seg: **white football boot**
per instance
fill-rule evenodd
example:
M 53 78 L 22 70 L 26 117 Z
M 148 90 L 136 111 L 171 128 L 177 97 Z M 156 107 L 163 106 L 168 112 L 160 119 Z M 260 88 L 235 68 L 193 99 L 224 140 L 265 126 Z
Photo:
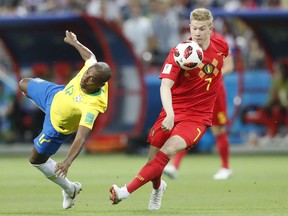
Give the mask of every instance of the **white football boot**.
M 167 187 L 167 183 L 165 181 L 161 180 L 161 182 L 160 186 L 157 190 L 153 189 L 152 192 L 148 207 L 149 210 L 159 210 L 161 206 L 161 203 L 163 194 Z
M 178 176 L 178 171 L 175 167 L 174 165 L 170 164 L 169 164 L 164 168 L 163 173 L 169 177 L 169 178 L 174 179 Z
M 74 191 L 72 195 L 70 193 L 70 195 L 65 192 L 65 190 L 62 190 L 63 200 L 63 208 L 66 209 L 70 208 L 74 205 L 76 198 L 76 197 L 80 192 L 82 190 L 81 186 L 82 187 L 80 183 L 79 182 L 75 182 L 71 184 L 75 185 L 74 186 Z
M 110 200 L 111 200 L 113 205 L 117 204 L 123 200 L 124 199 L 129 198 L 127 197 L 131 194 L 127 191 L 126 184 L 125 186 L 120 188 L 116 185 L 114 185 L 116 184 L 112 185 L 109 191 L 110 191 Z
M 214 180 L 227 180 L 232 174 L 232 170 L 227 168 L 222 168 L 220 169 L 219 169 L 215 175 L 213 177 Z

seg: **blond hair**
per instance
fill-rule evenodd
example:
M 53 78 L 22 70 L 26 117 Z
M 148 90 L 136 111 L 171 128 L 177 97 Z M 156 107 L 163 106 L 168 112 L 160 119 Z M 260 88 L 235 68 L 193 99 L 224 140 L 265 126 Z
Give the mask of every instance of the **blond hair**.
M 200 21 L 206 21 L 208 22 L 208 26 L 212 26 L 213 24 L 213 17 L 211 13 L 208 9 L 202 8 L 196 8 L 198 9 L 194 9 L 190 14 L 190 24 L 193 20 Z

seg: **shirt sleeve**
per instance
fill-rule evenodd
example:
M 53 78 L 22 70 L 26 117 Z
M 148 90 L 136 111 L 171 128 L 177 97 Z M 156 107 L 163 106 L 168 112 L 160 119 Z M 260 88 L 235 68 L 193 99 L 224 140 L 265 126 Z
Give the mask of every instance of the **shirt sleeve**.
M 172 48 L 163 65 L 161 69 L 161 73 L 159 77 L 160 79 L 164 78 L 168 78 L 174 81 L 177 79 L 178 75 L 181 70 L 181 69 L 177 64 L 174 59 L 174 48 Z
M 97 110 L 93 110 L 87 111 L 89 110 L 84 110 L 81 117 L 79 125 L 87 127 L 92 130 L 94 123 L 99 113 Z

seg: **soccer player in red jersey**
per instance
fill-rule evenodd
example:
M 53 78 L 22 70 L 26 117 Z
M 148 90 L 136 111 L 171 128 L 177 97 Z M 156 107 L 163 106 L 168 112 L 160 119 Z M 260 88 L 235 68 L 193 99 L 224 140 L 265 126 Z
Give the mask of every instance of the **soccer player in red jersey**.
M 227 118 L 226 97 L 226 90 L 223 82 L 218 94 L 215 104 L 213 112 L 213 116 L 211 130 L 216 140 L 216 144 L 221 161 L 221 167 L 213 177 L 213 179 L 218 180 L 224 180 L 228 179 L 231 175 L 232 171 L 229 166 L 229 142 L 228 137 L 225 126 L 228 122 Z M 184 156 L 190 151 L 184 150 L 176 154 L 173 159 L 172 163 L 167 165 L 164 169 L 164 173 L 168 176 L 173 179 L 177 177 L 179 171 L 180 165 L 182 161 Z M 222 69 L 222 76 L 226 75 L 234 70 L 234 62 L 233 57 L 230 53 L 224 60 L 224 63 Z M 217 33 L 213 33 L 212 38 L 218 38 L 221 40 L 226 40 L 223 36 Z
M 224 41 L 216 38 L 211 38 L 213 31 L 213 17 L 210 11 L 204 8 L 199 8 L 192 11 L 190 15 L 190 31 L 192 40 L 198 43 L 204 51 L 204 58 L 202 62 L 198 67 L 191 70 L 183 70 L 175 63 L 173 55 L 175 48 L 172 48 L 165 61 L 160 74 L 161 81 L 160 92 L 163 108 L 160 113 L 148 136 L 148 141 L 150 145 L 148 156 L 148 161 L 142 168 L 133 180 L 127 186 L 119 187 L 114 184 L 110 189 L 110 198 L 113 204 L 117 204 L 124 199 L 128 198 L 130 194 L 151 180 L 153 189 L 148 207 L 149 210 L 156 210 L 160 209 L 163 192 L 166 190 L 167 184 L 161 178 L 164 167 L 169 163 L 170 159 L 178 152 L 193 147 L 198 142 L 205 132 L 212 124 L 212 118 L 213 110 L 217 95 L 222 83 L 222 78 L 221 69 L 223 65 L 224 58 L 228 55 L 229 51 L 228 44 Z

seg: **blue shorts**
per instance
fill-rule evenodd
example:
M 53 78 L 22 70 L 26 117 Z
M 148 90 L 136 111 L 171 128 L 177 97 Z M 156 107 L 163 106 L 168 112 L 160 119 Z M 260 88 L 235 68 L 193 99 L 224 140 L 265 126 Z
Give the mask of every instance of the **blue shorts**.
M 34 139 L 34 146 L 38 153 L 48 155 L 52 155 L 56 153 L 62 144 L 66 142 L 73 134 L 65 135 L 60 133 L 55 130 L 51 122 L 50 117 L 50 110 L 53 99 L 56 93 L 64 89 L 65 85 L 59 85 L 37 78 L 31 80 L 28 84 L 27 89 L 28 95 L 31 100 L 36 103 L 39 108 L 46 113 L 44 121 L 43 126 L 42 132 Z

